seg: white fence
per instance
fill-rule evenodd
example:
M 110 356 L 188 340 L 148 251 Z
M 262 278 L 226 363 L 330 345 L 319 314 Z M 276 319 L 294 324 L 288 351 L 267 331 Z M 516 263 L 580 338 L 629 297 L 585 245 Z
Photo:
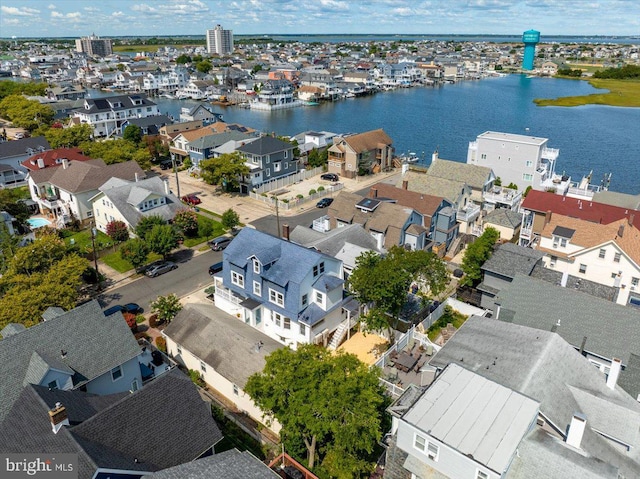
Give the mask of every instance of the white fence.
M 323 190 L 311 195 L 305 196 L 302 198 L 292 198 L 286 201 L 284 200 L 278 200 L 278 209 L 287 210 L 293 209 L 307 202 L 317 200 L 321 198 L 344 188 L 343 183 L 337 183 L 330 186 L 328 186 Z M 276 199 L 272 196 L 270 196 L 266 193 L 258 194 L 253 192 L 249 192 L 249 196 L 253 199 L 255 199 L 271 206 L 275 206 Z
M 313 169 L 302 170 L 294 174 L 283 177 L 270 180 L 254 188 L 253 191 L 258 194 L 276 190 L 312 177 L 322 173 L 324 168 L 320 167 L 317 167 Z

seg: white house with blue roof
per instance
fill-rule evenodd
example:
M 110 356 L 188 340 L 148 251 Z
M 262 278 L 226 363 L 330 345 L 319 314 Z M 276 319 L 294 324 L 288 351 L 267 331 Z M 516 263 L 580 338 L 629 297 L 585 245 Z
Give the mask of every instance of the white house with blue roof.
M 295 349 L 298 344 L 317 343 L 326 345 L 331 335 L 349 316 L 347 305 L 351 298 L 345 296 L 341 261 L 321 253 L 249 228 L 244 228 L 223 252 L 223 272 L 215 280 L 215 303 L 219 308 L 243 321 L 279 342 Z

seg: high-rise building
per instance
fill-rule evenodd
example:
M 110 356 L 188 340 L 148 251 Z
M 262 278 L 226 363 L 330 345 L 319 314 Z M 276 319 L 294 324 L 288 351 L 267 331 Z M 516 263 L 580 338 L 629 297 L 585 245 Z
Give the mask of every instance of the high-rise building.
M 104 57 L 112 54 L 112 40 L 101 38 L 93 34 L 90 36 L 80 38 L 75 40 L 76 46 L 76 51 L 79 52 L 94 56 L 99 56 Z
M 523 65 L 522 66 L 523 70 L 533 70 L 534 66 L 535 52 L 537 43 L 539 43 L 540 39 L 540 32 L 533 30 L 528 30 L 523 33 L 523 42 L 525 46 L 524 53 Z
M 221 25 L 217 25 L 214 29 L 207 30 L 206 35 L 208 53 L 222 55 L 232 53 L 234 49 L 233 36 L 232 30 L 224 30 Z

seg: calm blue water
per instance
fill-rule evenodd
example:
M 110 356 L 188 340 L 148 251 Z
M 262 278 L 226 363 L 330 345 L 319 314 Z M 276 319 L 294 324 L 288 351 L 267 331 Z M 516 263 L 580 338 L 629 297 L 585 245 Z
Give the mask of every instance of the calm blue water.
M 291 136 L 307 130 L 357 133 L 382 127 L 394 141 L 397 153 L 415 152 L 429 163 L 432 152 L 437 149 L 441 158 L 466 162 L 468 143 L 487 130 L 529 135 L 549 138 L 548 146 L 561 149 L 556 171 L 569 173 L 576 181 L 593 169 L 594 182 L 599 182 L 605 173 L 613 172 L 611 189 L 627 193 L 640 193 L 640 108 L 619 108 L 603 106 L 559 107 L 537 107 L 532 99 L 587 94 L 598 91 L 584 81 L 544 78 L 527 78 L 522 75 L 511 75 L 507 77 L 465 82 L 434 88 L 429 87 L 402 89 L 361 98 L 273 112 L 264 112 L 232 107 L 219 109 L 227 122 L 238 122 L 265 132 Z M 162 111 L 178 117 L 181 106 L 196 102 L 156 99 Z

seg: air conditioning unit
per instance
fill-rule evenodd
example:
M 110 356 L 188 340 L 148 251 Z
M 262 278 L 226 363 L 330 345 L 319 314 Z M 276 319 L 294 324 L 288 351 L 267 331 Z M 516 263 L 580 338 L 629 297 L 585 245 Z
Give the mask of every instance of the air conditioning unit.
M 630 291 L 636 291 L 636 286 L 631 285 L 633 286 L 630 287 Z

